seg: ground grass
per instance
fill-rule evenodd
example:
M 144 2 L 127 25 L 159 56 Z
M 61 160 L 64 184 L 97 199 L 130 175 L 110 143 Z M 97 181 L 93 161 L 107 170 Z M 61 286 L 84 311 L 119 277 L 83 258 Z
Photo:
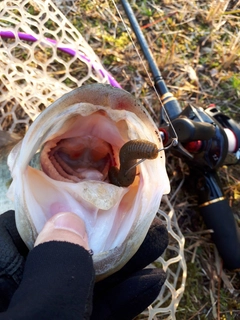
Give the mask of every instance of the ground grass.
M 214 103 L 226 114 L 240 122 L 240 1 L 198 0 L 161 1 L 155 0 L 136 0 L 131 2 L 133 9 L 169 89 L 177 97 L 183 109 L 190 103 L 197 107 L 206 107 L 210 104 Z M 189 178 L 189 169 L 185 161 L 176 157 L 169 151 L 167 155 L 167 166 L 172 188 L 170 197 L 174 194 L 182 180 L 187 181 L 174 198 L 174 207 L 177 214 L 178 222 L 186 240 L 185 253 L 188 269 L 186 288 L 176 315 L 177 319 L 222 319 L 240 319 L 240 274 L 222 268 L 221 261 L 211 240 L 210 233 L 206 228 L 198 212 L 196 194 L 187 188 L 187 182 Z M 140 59 L 112 2 L 105 0 L 54 0 L 58 7 L 79 31 L 92 47 L 104 65 L 124 88 L 138 97 L 150 112 L 155 121 L 159 122 L 160 103 L 152 87 L 152 80 L 148 77 Z M 240 225 L 240 165 L 220 168 L 218 172 L 238 224 Z M 128 28 L 129 24 L 123 12 L 119 0 L 117 5 Z M 76 70 L 73 76 L 81 76 L 82 70 Z M 54 65 L 55 74 L 59 77 L 57 65 Z M 35 8 L 33 4 L 29 9 L 34 12 Z M 139 48 L 133 34 L 134 44 Z
M 220 107 L 221 111 L 240 122 L 240 115 L 240 12 L 239 1 L 216 1 L 212 0 L 204 1 L 153 1 L 136 1 L 131 3 L 134 11 L 164 78 L 170 90 L 179 100 L 183 108 L 190 103 L 198 107 L 204 108 L 213 103 Z M 176 315 L 178 319 L 240 319 L 240 277 L 238 273 L 222 269 L 219 258 L 206 228 L 197 210 L 196 196 L 183 187 L 175 200 L 175 209 L 177 213 L 179 225 L 186 239 L 185 253 L 188 269 L 188 275 L 186 289 Z M 148 77 L 136 52 L 127 34 L 124 26 L 111 1 L 82 1 L 61 1 L 62 10 L 86 39 L 101 59 L 104 65 L 121 84 L 124 88 L 140 98 L 147 107 L 151 106 L 155 110 L 155 115 L 151 112 L 157 122 L 160 104 L 151 86 L 151 81 Z M 239 166 L 235 166 L 230 168 L 224 167 L 219 170 L 219 174 L 224 184 L 225 190 L 238 223 L 240 219 L 239 205 L 240 191 L 239 179 L 240 175 Z M 168 152 L 168 163 L 174 164 L 168 167 L 173 194 L 183 176 L 188 177 L 188 169 L 183 160 L 179 160 Z M 127 25 L 129 24 L 118 0 L 117 5 Z M 132 34 L 136 47 L 138 47 L 134 35 Z

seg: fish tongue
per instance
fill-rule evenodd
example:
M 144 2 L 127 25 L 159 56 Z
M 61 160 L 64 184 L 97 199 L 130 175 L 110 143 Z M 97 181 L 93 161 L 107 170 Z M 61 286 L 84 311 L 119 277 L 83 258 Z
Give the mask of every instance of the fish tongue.
M 81 176 L 81 179 L 88 180 L 96 180 L 100 181 L 104 180 L 103 178 L 103 174 L 97 170 L 93 168 L 89 168 L 85 169 L 83 168 L 79 168 L 81 169 L 77 169 L 77 173 L 80 178 Z

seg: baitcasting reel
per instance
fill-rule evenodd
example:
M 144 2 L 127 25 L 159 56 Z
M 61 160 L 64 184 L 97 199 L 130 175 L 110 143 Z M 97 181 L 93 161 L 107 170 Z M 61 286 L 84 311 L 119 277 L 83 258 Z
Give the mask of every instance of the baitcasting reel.
M 240 269 L 240 233 L 235 221 L 233 213 L 223 192 L 220 181 L 217 174 L 217 169 L 224 164 L 229 165 L 240 163 L 240 126 L 232 119 L 220 112 L 215 105 L 211 105 L 205 110 L 191 106 L 187 106 L 179 115 L 174 114 L 173 109 L 171 109 L 170 117 L 173 117 L 172 124 L 162 125 L 160 129 L 162 133 L 164 144 L 168 144 L 168 140 L 177 133 L 179 144 L 170 150 L 175 154 L 184 157 L 190 168 L 190 176 L 193 178 L 198 196 L 199 210 L 207 227 L 213 230 L 212 238 L 223 260 L 225 267 L 229 269 Z
M 169 142 L 178 141 L 178 143 L 172 143 L 171 151 L 179 156 L 183 157 L 188 162 L 191 172 L 191 177 L 195 181 L 199 202 L 199 209 L 208 228 L 213 230 L 212 238 L 224 262 L 224 266 L 230 269 L 240 269 L 240 233 L 235 221 L 233 213 L 226 199 L 225 199 L 217 173 L 217 169 L 224 164 L 231 154 L 234 159 L 233 164 L 238 162 L 240 157 L 240 126 L 234 121 L 219 111 L 214 105 L 211 105 L 205 110 L 188 105 L 183 111 L 177 100 L 169 91 L 164 81 L 150 50 L 130 5 L 127 0 L 121 0 L 122 5 L 128 18 L 143 53 L 149 65 L 154 81 L 154 86 L 161 97 L 162 104 L 166 112 L 166 116 L 162 111 L 160 127 L 164 144 L 169 146 Z

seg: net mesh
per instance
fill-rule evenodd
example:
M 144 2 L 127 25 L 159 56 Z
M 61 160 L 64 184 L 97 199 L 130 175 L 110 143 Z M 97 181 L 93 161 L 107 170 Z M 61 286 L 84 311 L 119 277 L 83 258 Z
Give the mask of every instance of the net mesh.
M 92 49 L 77 30 L 65 17 L 51 0 L 40 0 L 36 1 L 24 0 L 9 1 L 5 0 L 0 2 L 0 93 L 0 129 L 23 135 L 37 115 L 54 101 L 65 93 L 83 84 L 96 82 L 107 83 L 118 86 L 117 83 L 105 69 Z M 167 274 L 167 280 L 155 302 L 144 312 L 140 315 L 138 319 L 175 319 L 176 310 L 184 290 L 186 278 L 186 265 L 184 257 L 184 238 L 178 226 L 175 211 L 168 198 L 164 197 L 158 214 L 169 231 L 170 243 L 163 256 L 158 259 L 153 265 L 164 269 Z M 62 1 L 56 1 L 59 7 Z

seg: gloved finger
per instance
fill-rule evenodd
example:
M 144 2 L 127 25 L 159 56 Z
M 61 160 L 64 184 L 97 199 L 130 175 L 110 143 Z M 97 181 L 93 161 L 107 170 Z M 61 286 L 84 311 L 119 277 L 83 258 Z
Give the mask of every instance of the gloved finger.
M 135 273 L 129 278 L 118 285 L 99 295 L 94 291 L 93 306 L 93 310 L 90 320 L 96 320 L 100 319 L 103 320 L 128 320 L 132 319 L 146 309 L 157 297 L 166 278 L 165 273 L 160 269 L 144 269 Z
M 161 256 L 164 251 L 168 245 L 168 232 L 165 226 L 164 226 L 159 218 L 155 218 L 152 223 L 146 236 L 142 244 L 136 253 L 128 262 L 119 272 L 125 275 L 127 273 L 129 274 L 136 271 L 144 268 L 154 261 L 160 256 Z
M 95 284 L 96 290 L 100 290 L 110 287 L 128 277 L 133 273 L 144 268 L 157 259 L 163 253 L 166 248 L 168 244 L 168 233 L 166 227 L 164 226 L 159 218 L 155 218 L 152 223 L 148 232 L 142 244 L 136 253 L 119 271 L 115 273 L 103 280 Z

